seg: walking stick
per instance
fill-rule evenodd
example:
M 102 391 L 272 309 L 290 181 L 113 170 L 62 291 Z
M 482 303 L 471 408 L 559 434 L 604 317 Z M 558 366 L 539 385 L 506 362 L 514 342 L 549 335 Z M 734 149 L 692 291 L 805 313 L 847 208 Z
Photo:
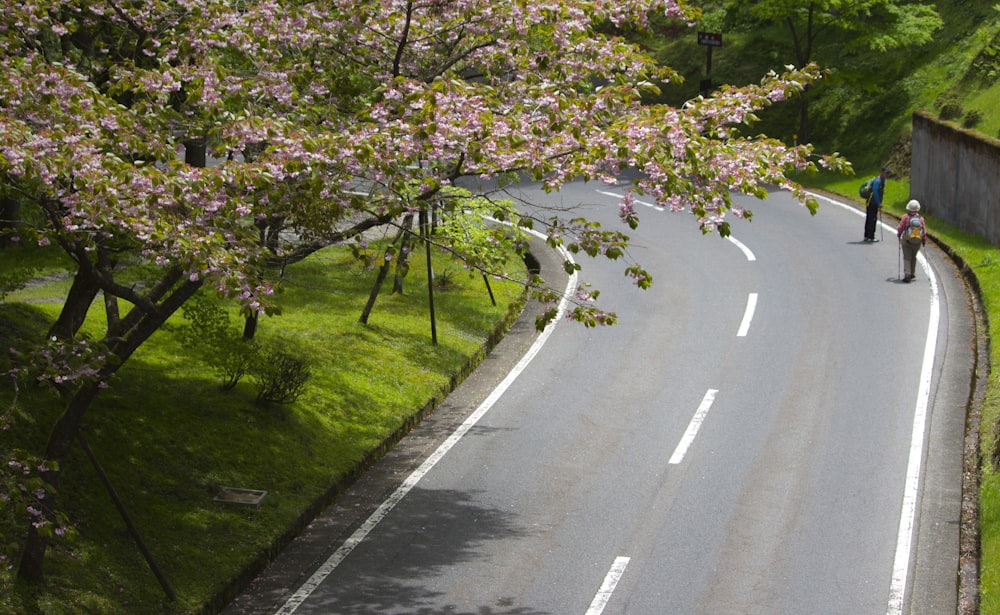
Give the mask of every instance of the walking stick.
M 880 237 L 883 242 L 884 240 L 884 226 L 882 222 L 882 208 L 883 207 L 879 206 L 879 219 Z

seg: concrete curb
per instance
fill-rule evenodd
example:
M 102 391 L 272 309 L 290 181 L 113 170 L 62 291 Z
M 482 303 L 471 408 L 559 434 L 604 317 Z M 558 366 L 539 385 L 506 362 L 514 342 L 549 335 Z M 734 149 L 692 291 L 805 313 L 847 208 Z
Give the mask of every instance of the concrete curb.
M 976 615 L 979 611 L 979 568 L 980 558 L 979 507 L 980 463 L 980 427 L 982 411 L 990 370 L 990 346 L 988 317 L 982 305 L 980 284 L 972 267 L 948 245 L 931 236 L 932 241 L 955 263 L 970 290 L 975 329 L 975 364 L 966 414 L 966 425 L 963 456 L 963 473 L 958 581 L 958 603 L 956 611 L 958 615 Z

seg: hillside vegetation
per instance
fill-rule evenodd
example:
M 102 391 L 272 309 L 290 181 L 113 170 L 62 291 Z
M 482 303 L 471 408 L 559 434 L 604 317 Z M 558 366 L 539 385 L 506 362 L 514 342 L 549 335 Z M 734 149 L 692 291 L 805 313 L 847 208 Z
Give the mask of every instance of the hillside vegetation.
M 810 140 L 820 152 L 839 151 L 852 161 L 859 173 L 892 161 L 896 175 L 908 175 L 908 138 L 913 110 L 930 110 L 996 138 L 1000 130 L 1000 14 L 995 0 L 963 0 L 935 3 L 944 24 L 929 44 L 876 53 L 853 50 L 844 35 L 834 31 L 818 41 L 812 57 L 829 73 L 828 78 L 809 90 Z M 712 51 L 711 79 L 714 84 L 739 84 L 757 81 L 769 70 L 779 71 L 784 65 L 794 64 L 789 33 L 783 26 L 770 28 L 744 26 L 743 31 L 722 30 L 727 24 L 720 11 L 705 7 L 705 22 L 696 29 L 721 32 L 724 44 Z M 676 105 L 699 95 L 700 82 L 706 77 L 707 47 L 698 44 L 695 31 L 665 25 L 644 41 L 665 63 L 680 71 L 685 83 L 663 90 L 662 100 Z M 797 133 L 798 107 L 794 104 L 781 104 L 750 129 L 791 143 Z

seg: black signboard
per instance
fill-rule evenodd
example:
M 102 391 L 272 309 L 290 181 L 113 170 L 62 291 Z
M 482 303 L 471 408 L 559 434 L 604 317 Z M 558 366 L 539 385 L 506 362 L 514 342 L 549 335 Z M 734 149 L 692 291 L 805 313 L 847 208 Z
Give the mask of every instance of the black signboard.
M 722 47 L 722 34 L 720 33 L 698 32 L 698 44 L 716 47 Z

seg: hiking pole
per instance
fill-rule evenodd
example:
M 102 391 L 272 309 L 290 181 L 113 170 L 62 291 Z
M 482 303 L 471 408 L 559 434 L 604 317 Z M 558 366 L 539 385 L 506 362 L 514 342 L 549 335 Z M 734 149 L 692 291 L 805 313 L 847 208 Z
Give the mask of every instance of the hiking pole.
M 884 226 L 882 222 L 882 208 L 883 207 L 879 206 L 879 219 L 880 237 L 883 242 L 884 240 Z

